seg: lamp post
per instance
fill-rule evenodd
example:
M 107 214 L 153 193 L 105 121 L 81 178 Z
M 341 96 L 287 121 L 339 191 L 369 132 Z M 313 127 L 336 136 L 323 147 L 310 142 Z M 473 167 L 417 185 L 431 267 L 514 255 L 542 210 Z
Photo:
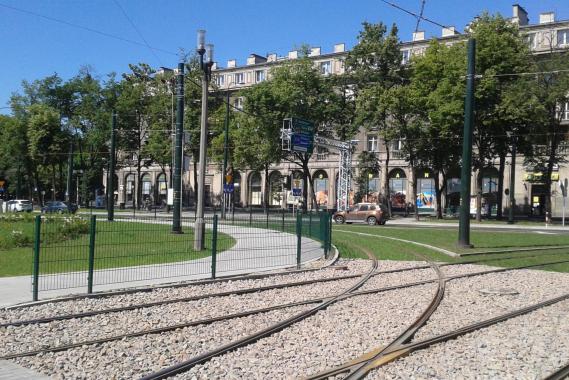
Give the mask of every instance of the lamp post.
M 369 172 L 371 173 L 368 173 L 367 177 L 366 194 L 366 202 L 369 202 L 369 182 L 373 177 L 373 173 Z
M 197 48 L 196 50 L 200 57 L 200 65 L 203 72 L 202 81 L 202 101 L 200 139 L 199 164 L 197 210 L 197 215 L 194 229 L 194 249 L 199 251 L 203 249 L 204 245 L 205 228 L 204 215 L 205 179 L 206 163 L 206 156 L 208 129 L 207 122 L 207 110 L 208 87 L 211 74 L 211 68 L 213 64 L 213 44 L 205 44 L 205 30 L 198 30 L 197 39 Z
M 516 153 L 517 137 L 514 131 L 508 131 L 507 134 L 510 139 L 511 139 L 512 143 L 512 152 L 510 177 L 509 196 L 510 203 L 509 212 L 508 224 L 514 224 L 515 193 L 514 189 L 515 185 L 515 167 Z

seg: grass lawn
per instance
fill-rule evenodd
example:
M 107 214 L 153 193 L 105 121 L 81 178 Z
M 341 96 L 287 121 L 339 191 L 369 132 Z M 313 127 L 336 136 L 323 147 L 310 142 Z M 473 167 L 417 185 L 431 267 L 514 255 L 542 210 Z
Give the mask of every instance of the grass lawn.
M 363 258 L 367 257 L 361 249 L 367 249 L 383 260 L 419 260 L 414 254 L 419 253 L 438 261 L 455 262 L 484 259 L 494 259 L 512 257 L 517 257 L 513 260 L 493 261 L 487 264 L 494 266 L 521 266 L 553 261 L 569 260 L 569 248 L 553 250 L 534 251 L 494 254 L 484 254 L 454 258 L 428 248 L 408 243 L 381 238 L 381 236 L 397 238 L 431 245 L 459 253 L 498 250 L 522 247 L 527 248 L 541 246 L 556 246 L 569 245 L 569 234 L 544 235 L 526 231 L 515 232 L 507 231 L 501 232 L 479 231 L 471 231 L 471 242 L 476 247 L 471 250 L 457 248 L 456 244 L 458 233 L 456 228 L 431 228 L 387 227 L 348 225 L 334 226 L 332 235 L 334 244 L 339 248 L 342 257 Z M 569 272 L 569 263 L 550 265 L 542 269 Z M 379 237 L 356 235 L 349 232 L 361 232 L 378 236 Z M 538 254 L 538 258 L 523 258 L 529 256 Z
M 193 228 L 183 227 L 184 234 L 171 234 L 171 225 L 116 221 L 111 223 L 98 220 L 95 243 L 94 270 L 111 268 L 175 262 L 198 259 L 211 255 L 211 244 L 212 230 L 206 230 L 204 251 L 194 251 L 193 246 Z M 40 274 L 85 270 L 88 268 L 89 243 L 89 235 L 83 232 L 72 237 L 55 232 L 57 223 L 42 223 L 42 244 L 40 250 Z M 13 247 L 9 249 L 0 249 L 0 277 L 23 275 L 30 275 L 32 271 L 32 245 L 25 247 Z M 27 234 L 33 237 L 33 222 L 22 222 L 12 223 L 2 222 L 0 233 L 4 233 L 18 227 Z M 218 233 L 217 252 L 228 249 L 235 244 L 235 240 L 226 234 Z

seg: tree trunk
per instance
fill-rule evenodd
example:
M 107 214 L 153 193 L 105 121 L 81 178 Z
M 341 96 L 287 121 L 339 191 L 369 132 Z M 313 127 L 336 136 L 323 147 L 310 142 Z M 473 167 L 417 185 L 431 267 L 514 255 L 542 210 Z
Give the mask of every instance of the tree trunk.
M 57 189 L 56 182 L 56 175 L 57 177 L 56 169 L 56 165 L 54 164 L 50 165 L 52 166 L 52 201 L 55 201 L 56 199 L 56 187 Z
M 264 165 L 265 179 L 264 189 L 265 189 L 263 196 L 263 206 L 265 210 L 265 213 L 268 213 L 269 207 L 270 184 L 269 176 L 269 165 Z
M 546 195 L 546 202 L 545 206 L 546 210 L 545 215 L 545 222 L 549 224 L 552 220 L 552 211 L 551 188 L 551 183 L 552 185 L 551 177 L 555 160 L 557 148 L 557 144 L 556 140 L 557 138 L 554 134 L 551 139 L 549 150 L 549 154 L 547 166 L 547 170 L 544 183 L 545 187 Z
M 442 219 L 443 215 L 442 210 L 443 210 L 442 203 L 442 192 L 443 194 L 445 187 L 446 189 L 446 174 L 443 172 L 439 173 L 437 170 L 434 175 L 435 186 L 436 196 L 437 208 L 436 212 L 437 216 L 437 219 Z M 442 177 L 442 185 L 440 182 L 439 178 L 440 174 Z
M 138 156 L 137 159 L 137 178 L 135 186 L 135 203 L 133 204 L 133 208 L 138 209 L 140 209 L 141 201 L 141 196 L 142 192 L 141 185 L 141 163 L 140 156 Z
M 389 182 L 389 170 L 390 152 L 388 144 L 388 143 L 389 142 L 384 140 L 384 145 L 386 149 L 385 169 L 384 176 L 384 185 L 385 203 L 388 209 L 388 214 L 390 218 L 392 215 L 390 195 Z
M 197 170 L 198 163 L 195 159 L 193 162 L 194 171 L 193 169 L 194 185 L 194 205 L 196 205 L 196 211 L 197 209 L 197 195 L 199 190 L 198 179 L 198 168 Z M 197 157 L 195 154 L 194 157 Z
M 305 213 L 308 209 L 308 182 L 310 175 L 309 169 L 308 166 L 308 159 L 302 159 L 303 182 L 303 198 L 304 202 L 302 204 L 302 209 Z
M 500 221 L 503 217 L 503 204 L 504 182 L 504 175 L 505 169 L 506 151 L 499 153 L 499 168 L 498 183 L 497 204 L 497 211 L 496 218 Z
M 482 170 L 478 170 L 478 172 L 476 178 L 476 200 L 477 198 L 476 207 L 476 219 L 479 223 L 481 221 L 481 217 L 482 197 Z
M 416 169 L 413 165 L 411 168 L 412 172 L 412 176 L 413 180 L 412 185 L 412 198 L 411 202 L 406 202 L 408 203 L 412 203 L 414 211 L 415 220 L 417 221 L 419 220 L 419 216 L 418 209 L 416 205 L 417 193 L 417 176 Z

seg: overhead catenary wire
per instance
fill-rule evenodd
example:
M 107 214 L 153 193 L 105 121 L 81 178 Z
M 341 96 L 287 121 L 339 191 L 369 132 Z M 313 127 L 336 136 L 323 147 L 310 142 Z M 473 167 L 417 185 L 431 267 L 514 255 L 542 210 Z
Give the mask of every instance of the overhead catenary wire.
M 53 17 L 45 15 L 32 11 L 27 10 L 17 7 L 2 3 L 0 3 L 0 7 L 41 18 L 57 23 L 65 25 L 86 31 L 104 36 L 110 38 L 122 41 L 128 43 L 146 47 L 147 46 L 143 43 L 110 33 L 99 30 L 89 27 Z M 177 56 L 178 54 L 161 48 L 155 47 L 151 48 L 155 50 L 163 53 Z
M 425 17 L 421 14 L 422 15 L 419 15 L 400 6 L 392 2 L 385 0 L 380 0 L 380 1 L 404 12 L 418 19 L 423 20 L 434 25 L 447 29 L 449 29 L 449 27 L 444 25 Z M 455 30 L 454 33 L 460 35 L 461 33 Z

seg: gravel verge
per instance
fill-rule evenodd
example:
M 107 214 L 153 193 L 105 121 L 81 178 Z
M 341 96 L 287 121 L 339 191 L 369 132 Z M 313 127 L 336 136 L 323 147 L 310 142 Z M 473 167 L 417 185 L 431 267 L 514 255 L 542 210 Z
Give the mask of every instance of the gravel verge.
M 205 295 L 215 293 L 267 286 L 290 282 L 304 281 L 317 279 L 338 277 L 355 274 L 363 274 L 371 268 L 368 260 L 341 260 L 338 265 L 347 266 L 348 270 L 336 270 L 337 265 L 318 271 L 272 276 L 260 279 L 234 280 L 209 284 L 197 285 L 188 284 L 188 286 L 178 287 L 161 287 L 150 291 L 97 298 L 87 298 L 69 301 L 50 303 L 20 309 L 0 310 L 0 323 L 4 323 L 73 313 L 78 313 L 139 304 L 166 300 Z
M 12 326 L 0 329 L 0 340 L 3 344 L 0 348 L 0 356 L 104 338 L 139 331 L 169 326 L 186 322 L 221 316 L 293 302 L 313 299 L 337 294 L 355 284 L 360 279 L 356 278 L 348 280 L 295 287 L 293 292 L 289 289 L 277 289 L 243 295 L 234 295 L 225 297 L 207 298 L 197 301 L 183 302 L 121 312 L 105 314 L 89 317 L 16 327 Z
M 427 349 L 415 352 L 408 356 L 371 372 L 366 378 L 375 379 L 502 379 L 510 380 L 529 379 L 542 379 L 569 362 L 569 301 L 565 301 L 463 336 L 451 341 L 432 346 Z

